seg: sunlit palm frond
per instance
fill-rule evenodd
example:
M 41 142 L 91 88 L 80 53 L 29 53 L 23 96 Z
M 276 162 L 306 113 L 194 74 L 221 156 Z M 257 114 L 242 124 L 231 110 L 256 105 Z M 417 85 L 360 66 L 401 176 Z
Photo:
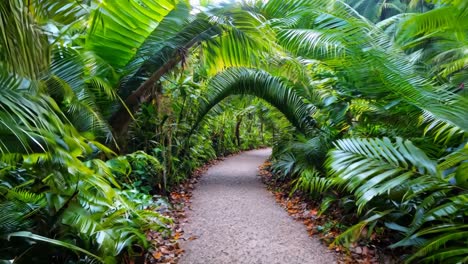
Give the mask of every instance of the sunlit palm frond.
M 458 127 L 451 124 L 438 119 L 426 111 L 422 116 L 421 120 L 421 124 L 425 124 L 424 134 L 433 136 L 435 142 L 442 142 L 446 144 L 454 138 L 458 138 L 462 137 L 466 132 Z
M 132 1 L 123 1 L 108 3 L 102 1 L 92 15 L 89 35 L 87 37 L 87 47 L 91 50 L 98 56 L 102 58 L 115 68 L 123 68 L 131 59 L 146 39 L 158 26 L 160 21 L 174 9 L 178 1 L 172 0 L 167 0 L 155 2 Z

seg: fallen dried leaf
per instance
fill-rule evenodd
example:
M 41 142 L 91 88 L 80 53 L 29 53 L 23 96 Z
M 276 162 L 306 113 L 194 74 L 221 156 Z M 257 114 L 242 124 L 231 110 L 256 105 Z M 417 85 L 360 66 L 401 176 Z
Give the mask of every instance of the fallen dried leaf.
M 154 258 L 158 260 L 161 259 L 161 258 L 163 254 L 162 253 L 158 251 L 159 252 L 154 252 L 153 255 Z

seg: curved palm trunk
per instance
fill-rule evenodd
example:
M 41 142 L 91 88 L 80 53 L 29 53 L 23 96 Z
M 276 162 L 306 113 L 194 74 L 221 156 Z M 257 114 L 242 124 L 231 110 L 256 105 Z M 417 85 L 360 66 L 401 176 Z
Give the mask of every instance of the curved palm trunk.
M 141 85 L 131 94 L 123 101 L 125 105 L 121 105 L 118 111 L 114 113 L 110 120 L 110 124 L 113 130 L 117 137 L 119 137 L 127 132 L 129 124 L 132 120 L 132 116 L 138 111 L 141 104 L 147 102 L 151 99 L 151 91 L 155 84 L 159 81 L 162 76 L 171 70 L 182 60 L 182 56 L 176 54 L 175 57 L 169 61 L 152 74 L 150 78 Z
M 119 109 L 113 115 L 110 119 L 110 124 L 116 137 L 119 138 L 126 133 L 135 113 L 139 110 L 141 104 L 147 102 L 151 99 L 151 91 L 154 86 L 160 79 L 163 75 L 171 71 L 179 63 L 184 63 L 187 51 L 198 43 L 216 36 L 222 32 L 220 28 L 211 24 L 205 20 L 196 20 L 191 23 L 183 30 L 179 34 L 173 38 L 173 41 L 182 44 L 177 47 L 167 46 L 153 56 L 159 59 L 167 57 L 170 58 L 154 70 L 151 59 L 144 63 L 133 78 L 132 82 L 129 82 L 132 86 L 140 84 L 137 89 L 132 92 L 128 92 L 126 97 Z M 138 80 L 145 78 L 144 73 L 150 69 L 152 73 L 148 79 L 142 83 Z M 128 90 L 133 90 L 133 87 L 124 87 L 124 93 Z

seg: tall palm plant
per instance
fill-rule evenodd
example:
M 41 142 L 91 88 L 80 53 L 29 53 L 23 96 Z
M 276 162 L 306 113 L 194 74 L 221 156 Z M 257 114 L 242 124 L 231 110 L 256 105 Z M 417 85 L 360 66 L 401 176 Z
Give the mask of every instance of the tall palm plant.
M 0 60 L 0 114 L 1 118 L 0 139 L 0 208 L 16 213 L 1 219 L 2 234 L 1 243 L 2 259 L 22 261 L 26 259 L 47 262 L 55 261 L 60 262 L 96 259 L 108 263 L 115 261 L 136 243 L 146 244 L 143 231 L 152 226 L 156 228 L 163 227 L 166 220 L 158 214 L 143 210 L 117 190 L 120 186 L 115 180 L 109 164 L 95 158 L 99 155 L 110 157 L 115 154 L 102 144 L 112 137 L 98 105 L 99 100 L 116 99 L 116 93 L 110 88 L 112 65 L 98 57 L 83 46 L 83 34 L 88 28 L 88 19 L 101 20 L 100 16 L 91 16 L 98 5 L 94 2 L 63 1 L 59 3 L 48 1 L 33 1 L 11 0 L 0 3 L 1 21 Z M 43 241 L 79 253 L 75 255 L 48 247 L 48 254 L 44 254 Z
M 124 134 L 133 114 L 138 110 L 141 103 L 148 102 L 151 97 L 151 92 L 155 84 L 160 81 L 161 77 L 171 71 L 179 64 L 184 65 L 191 52 L 201 55 L 205 67 L 212 74 L 229 66 L 251 66 L 260 64 L 262 52 L 269 49 L 269 42 L 261 41 L 260 37 L 265 31 L 258 27 L 262 26 L 261 19 L 254 14 L 243 9 L 237 4 L 221 7 L 216 7 L 192 17 L 182 8 L 168 15 L 167 22 L 163 21 L 158 29 L 151 35 L 147 39 L 128 66 L 133 69 L 130 76 L 124 78 L 121 83 L 120 88 L 125 103 L 115 112 L 110 120 L 112 126 L 117 134 Z M 173 16 L 179 16 L 181 12 L 185 12 L 187 19 L 171 18 Z M 173 27 L 180 30 L 174 32 Z

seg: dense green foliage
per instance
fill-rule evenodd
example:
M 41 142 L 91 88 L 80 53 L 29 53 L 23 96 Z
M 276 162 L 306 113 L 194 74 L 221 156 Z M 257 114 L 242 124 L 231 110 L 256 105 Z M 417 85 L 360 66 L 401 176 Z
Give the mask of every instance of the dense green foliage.
M 331 11 L 314 7 L 319 16 L 313 25 L 293 24 L 294 29 L 288 29 L 286 47 L 293 48 L 297 56 L 321 59 L 309 74 L 311 91 L 304 96 L 318 108 L 313 116 L 320 128 L 313 136 L 293 138 L 278 145 L 272 170 L 281 177 L 293 180 L 294 188 L 302 191 L 321 201 L 321 214 L 334 203 L 344 209 L 343 221 L 359 221 L 336 239 L 335 243 L 348 245 L 352 242 L 368 243 L 375 231 L 384 228 L 394 241 L 390 248 L 405 247 L 409 254 L 403 258 L 406 262 L 438 263 L 463 263 L 467 261 L 466 222 L 466 200 L 468 196 L 467 141 L 466 137 L 468 105 L 465 87 L 467 67 L 465 50 L 468 27 L 466 23 L 467 7 L 465 1 L 449 1 L 424 5 L 423 14 L 412 13 L 388 15 L 369 10 L 378 7 L 361 1 L 347 1 L 363 15 L 376 22 L 372 23 L 340 3 Z M 414 3 L 395 1 L 388 8 L 397 3 L 411 9 Z M 304 48 L 316 45 L 316 49 Z M 326 18 L 325 12 L 333 13 Z
M 468 262 L 467 242 L 468 158 L 468 99 L 465 87 L 468 81 L 468 3 L 463 0 L 395 0 L 389 1 L 271 0 L 191 7 L 187 1 L 170 0 L 154 1 L 73 1 L 6 0 L 0 3 L 0 182 L 0 207 L 5 213 L 0 218 L 0 259 L 24 263 L 75 263 L 92 262 L 117 263 L 142 253 L 147 246 L 145 232 L 150 229 L 164 233 L 170 220 L 160 215 L 151 195 L 165 193 L 189 176 L 194 169 L 210 159 L 241 150 L 273 144 L 273 172 L 322 203 L 321 214 L 332 204 L 346 205 L 349 219 L 361 219 L 334 241 L 343 244 L 358 240 L 368 240 L 377 226 L 395 234 L 392 248 L 403 247 L 412 254 L 404 257 L 409 262 Z M 360 234 L 366 227 L 368 237 Z

